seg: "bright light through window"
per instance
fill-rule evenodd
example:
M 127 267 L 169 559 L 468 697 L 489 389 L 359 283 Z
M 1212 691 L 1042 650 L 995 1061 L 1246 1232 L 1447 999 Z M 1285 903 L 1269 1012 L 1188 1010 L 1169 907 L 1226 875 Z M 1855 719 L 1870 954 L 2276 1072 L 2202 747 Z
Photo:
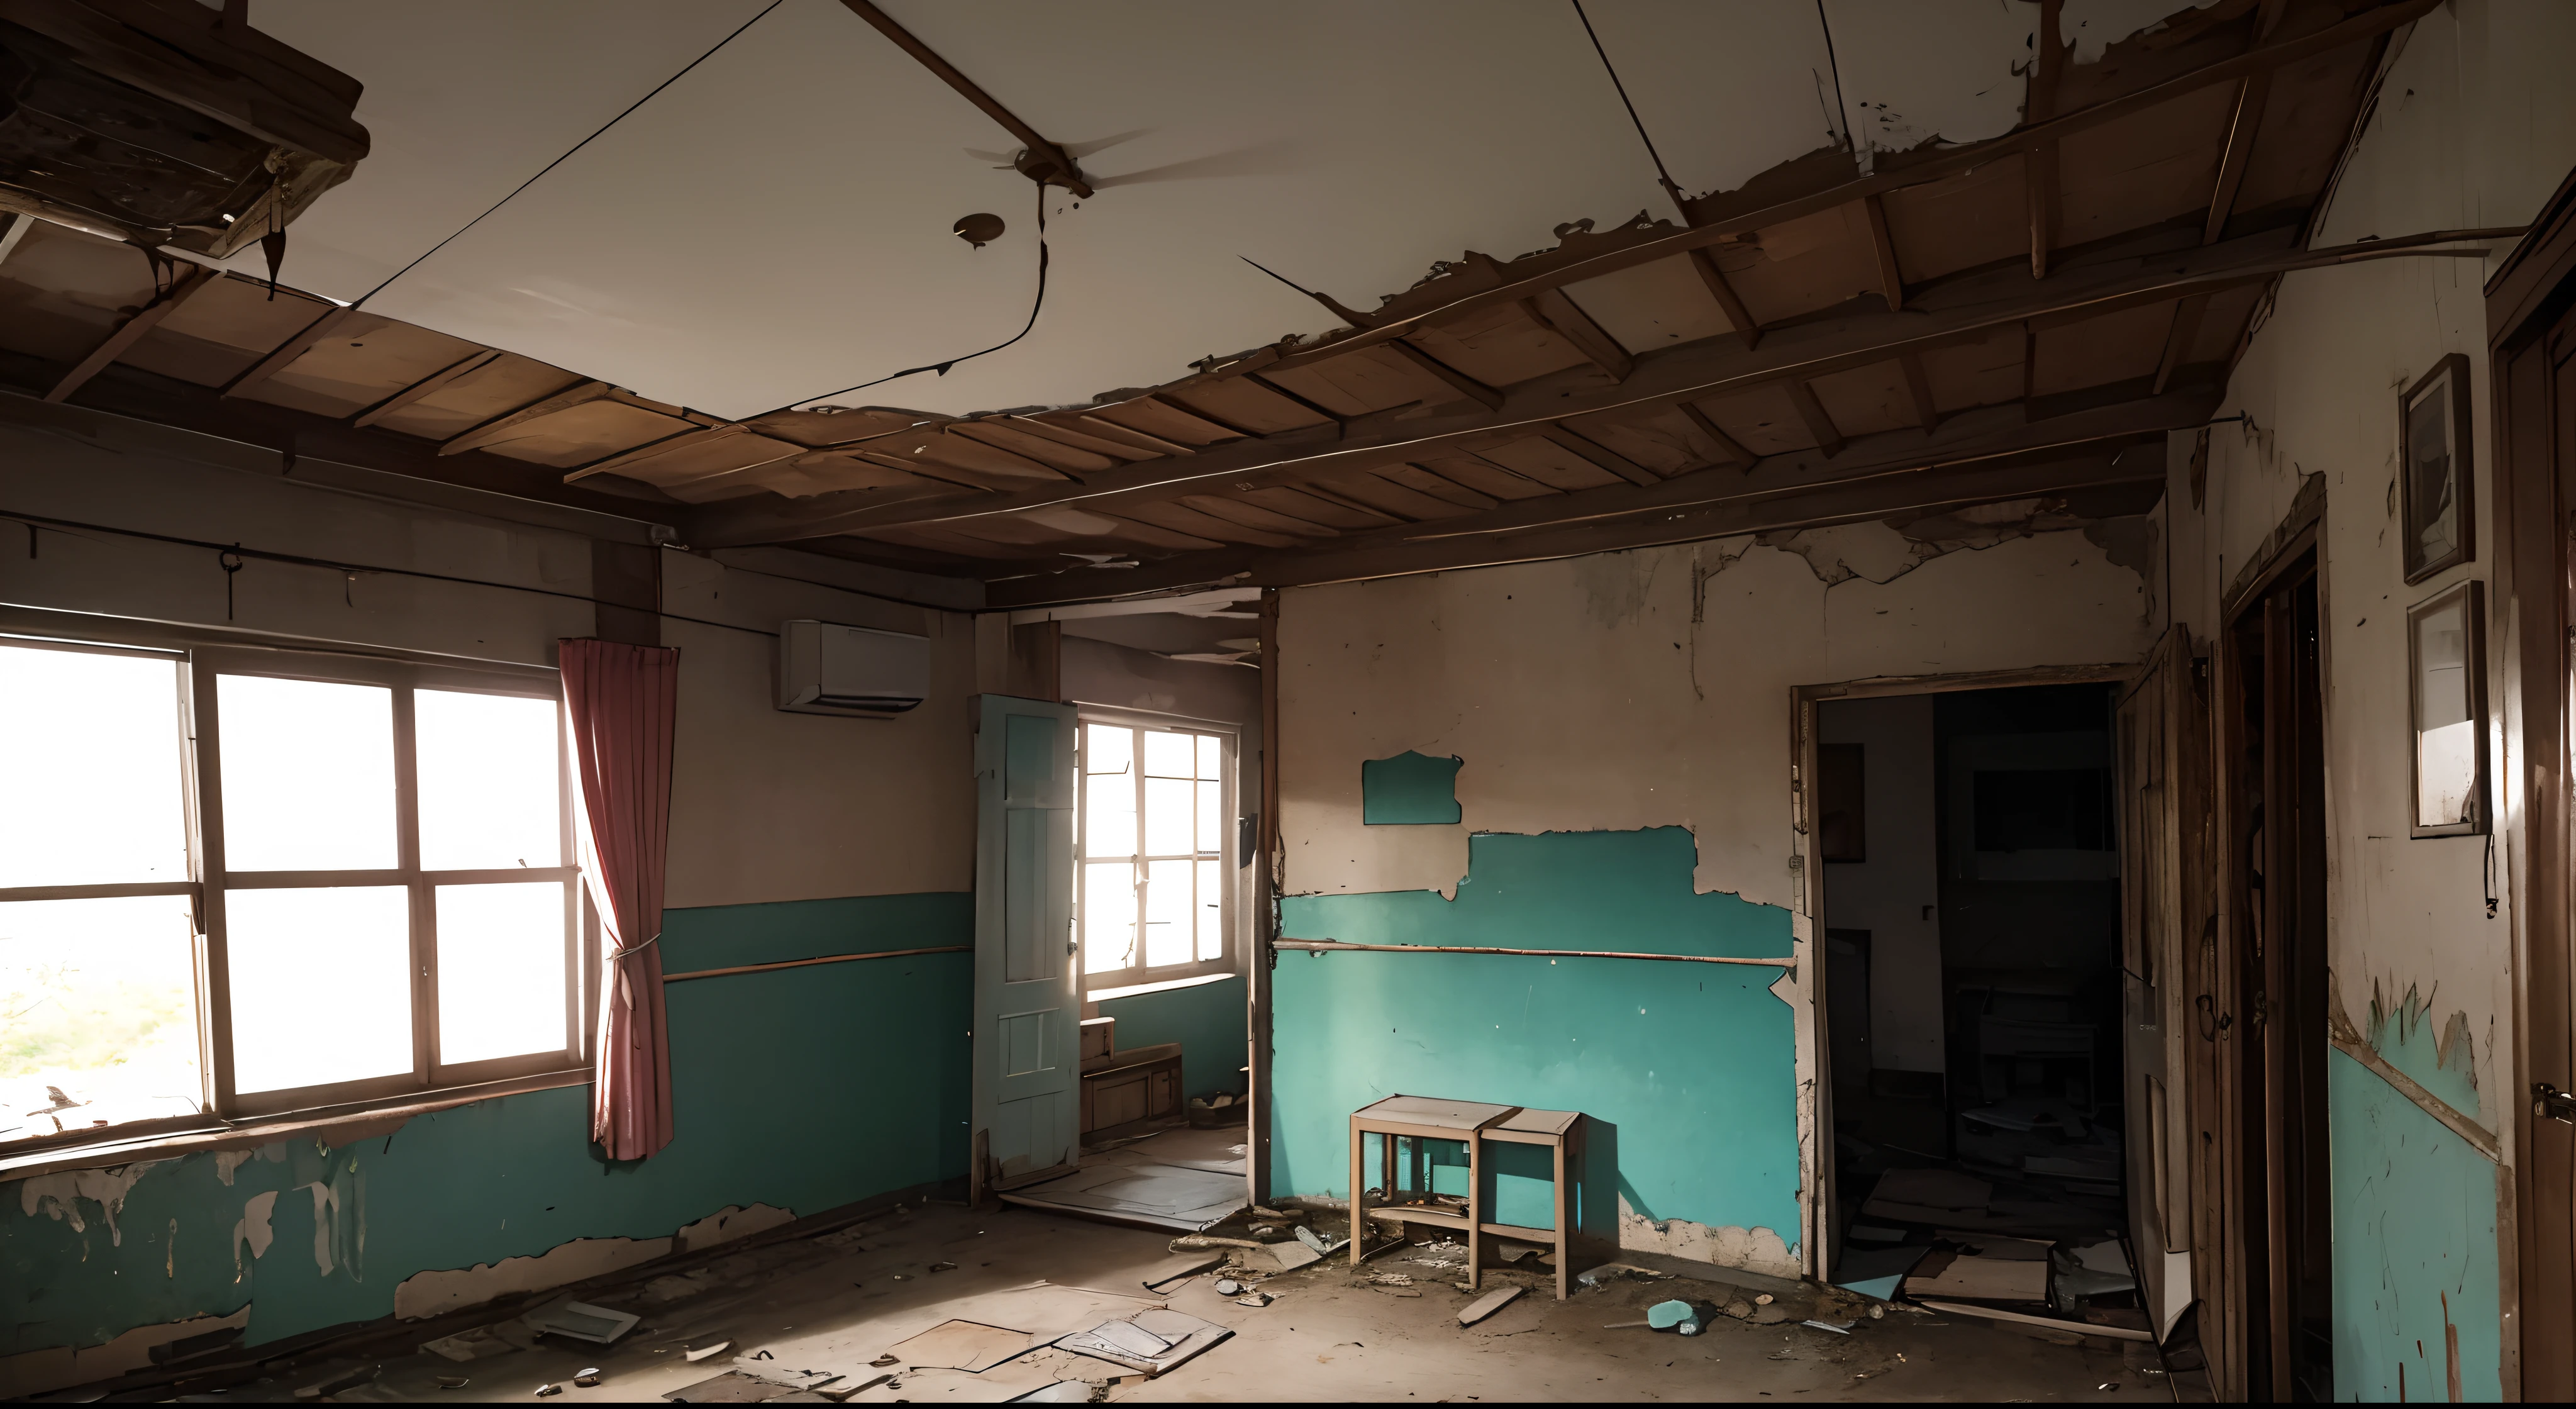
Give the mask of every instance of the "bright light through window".
M 0 902 L 0 1103 L 0 1143 L 132 1121 L 195 1114 L 202 1100 L 190 901 L 184 894 L 136 897 Z
M 20 801 L 0 809 L 0 888 L 189 881 L 177 659 L 0 645 L 0 739 L 10 740 L 5 791 Z
M 1077 900 L 1086 976 L 1118 975 L 1122 981 L 1149 981 L 1153 970 L 1176 970 L 1224 959 L 1227 880 L 1224 740 L 1218 735 L 1087 722 L 1082 729 L 1081 864 Z
M 561 725 L 555 700 L 422 689 L 415 694 L 421 833 L 421 866 L 428 870 L 549 867 L 563 864 L 559 806 Z
M 218 681 L 221 727 L 222 803 L 226 869 L 235 871 L 387 869 L 397 866 L 392 690 L 381 686 L 223 674 Z
M 408 1072 L 414 1068 L 408 953 L 408 892 L 403 886 L 236 889 L 228 894 L 228 939 L 235 1088 L 244 1094 L 334 1083 Z

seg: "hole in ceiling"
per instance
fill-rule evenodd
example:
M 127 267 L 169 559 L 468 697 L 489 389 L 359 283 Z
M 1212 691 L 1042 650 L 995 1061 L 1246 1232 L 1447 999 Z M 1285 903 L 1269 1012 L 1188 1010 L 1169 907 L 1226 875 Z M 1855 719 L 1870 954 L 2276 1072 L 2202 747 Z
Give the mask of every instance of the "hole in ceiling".
M 1007 227 L 1002 218 L 990 213 L 975 213 L 959 218 L 952 227 L 954 233 L 974 247 L 979 248 L 1001 237 Z

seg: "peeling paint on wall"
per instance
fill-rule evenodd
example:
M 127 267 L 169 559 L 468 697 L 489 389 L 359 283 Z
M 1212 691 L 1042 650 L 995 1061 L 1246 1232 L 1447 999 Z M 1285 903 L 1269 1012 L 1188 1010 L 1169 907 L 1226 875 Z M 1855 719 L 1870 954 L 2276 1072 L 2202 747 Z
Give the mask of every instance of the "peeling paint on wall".
M 729 1206 L 680 1229 L 675 1236 L 675 1251 L 691 1252 L 714 1246 L 791 1222 L 797 1217 L 791 1210 L 760 1203 L 747 1208 Z
M 1619 1207 L 1619 1247 L 1624 1250 L 1643 1251 L 1786 1278 L 1799 1278 L 1804 1270 L 1802 1260 L 1773 1228 L 1711 1227 L 1681 1219 L 1653 1220 L 1635 1211 L 1622 1197 Z
M 522 1293 L 554 1288 L 653 1260 L 674 1252 L 674 1237 L 653 1238 L 588 1238 L 569 1241 L 537 1256 L 520 1256 L 461 1269 L 420 1271 L 405 1279 L 395 1288 L 393 1315 L 403 1319 L 420 1319 Z
M 143 1162 L 114 1168 L 74 1171 L 38 1176 L 20 1181 L 20 1200 L 23 1214 L 32 1217 L 41 1209 L 56 1221 L 67 1221 L 73 1232 L 85 1231 L 86 1225 L 79 1206 L 84 1200 L 98 1205 L 110 1230 L 112 1245 L 122 1246 L 123 1238 L 116 1221 L 134 1184 L 160 1162 Z
M 0 1398 L 17 1399 L 117 1376 L 151 1365 L 150 1351 L 155 1347 L 196 1336 L 246 1328 L 251 1312 L 246 1304 L 228 1314 L 201 1316 L 160 1324 L 135 1327 L 102 1344 L 79 1347 L 59 1346 L 0 1358 Z
M 2482 1109 L 2476 1073 L 2476 1053 L 2467 1011 L 2455 1008 L 2443 1022 L 2438 1036 L 2432 1032 L 2430 1001 L 2412 985 L 2393 1000 L 2374 979 L 2365 1041 L 2391 1064 L 2462 1113 L 2493 1129 L 2495 1123 Z
M 274 1239 L 272 1219 L 278 1191 L 270 1190 L 253 1196 L 244 1205 L 242 1218 L 234 1224 L 232 1239 L 233 1253 L 237 1282 L 244 1267 L 241 1251 L 246 1244 L 254 1261 L 264 1255 Z
M 2347 1053 L 2336 1049 L 2328 1055 L 2333 1237 L 2334 1386 L 2337 1398 L 2442 1400 L 2450 1377 L 2456 1374 L 2462 1400 L 2480 1402 L 2502 1399 L 2497 1165 Z

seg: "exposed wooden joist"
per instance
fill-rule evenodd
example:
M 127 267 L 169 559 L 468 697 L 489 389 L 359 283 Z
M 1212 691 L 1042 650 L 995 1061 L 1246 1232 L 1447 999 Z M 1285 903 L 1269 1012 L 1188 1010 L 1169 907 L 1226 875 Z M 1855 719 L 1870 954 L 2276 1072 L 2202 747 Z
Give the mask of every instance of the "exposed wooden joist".
M 1688 401 L 1678 403 L 1677 409 L 1717 446 L 1723 456 L 1741 468 L 1751 470 L 1758 462 L 1759 458 L 1724 430 L 1700 407 Z
M 1170 414 L 1204 426 L 1223 437 L 1241 438 L 1254 436 L 1258 433 L 1232 424 L 1212 414 L 1189 407 L 1166 395 L 1150 394 L 1136 399 L 1151 404 Z
M 1242 379 L 1268 393 L 1274 395 L 1326 420 L 1338 428 L 1347 428 L 1351 418 L 1305 397 L 1284 386 L 1258 375 L 1251 375 Z
M 564 482 L 573 483 L 598 474 L 615 472 L 678 451 L 729 438 L 747 432 L 750 428 L 739 423 L 713 427 L 686 426 L 682 429 L 576 467 L 563 475 Z
M 1294 491 L 1315 497 L 1338 507 L 1390 523 L 1409 523 L 1417 520 L 1367 503 L 1331 487 L 1308 481 L 1294 486 Z
M 2243 182 L 2269 90 L 2271 74 L 2264 72 L 2249 76 L 2241 84 L 2204 227 L 2203 244 L 2214 244 L 2220 239 Z
M 1541 437 L 1571 452 L 1597 467 L 1635 484 L 1645 485 L 1660 482 L 1659 475 L 1562 424 L 1548 427 Z
M 173 280 L 173 284 L 115 328 L 103 341 L 59 379 L 44 399 L 50 402 L 63 402 L 133 346 L 192 297 L 224 276 L 191 264 Z M 33 218 L 21 215 L 22 223 Z
M 986 453 L 1006 459 L 1014 464 L 1037 472 L 1052 479 L 1080 482 L 1079 476 L 1039 460 L 994 444 L 979 437 L 967 436 L 958 431 L 958 422 L 926 437 L 922 443 L 932 448 L 929 453 L 935 454 L 942 438 L 951 438 L 973 446 Z
M 1061 147 L 1045 138 L 868 0 L 843 0 L 843 4 L 1014 136 L 1034 155 L 1041 155 L 1057 168 L 1052 180 L 1081 197 L 1090 198 L 1094 191 L 1082 178 L 1074 158 Z
M 441 443 L 438 453 L 446 456 L 481 448 L 505 437 L 508 432 L 524 424 L 610 395 L 615 389 L 610 384 L 593 380 L 548 396 L 515 409 Z
M 1807 381 L 1793 377 L 1782 384 L 1794 408 L 1820 449 L 1828 458 L 1840 454 L 1847 443 Z
M 1946 179 L 2010 154 L 2052 145 L 2069 136 L 2139 113 L 2211 86 L 2233 82 L 2376 37 L 2432 11 L 2442 0 L 2392 0 L 2331 26 L 2192 70 L 2135 92 L 2017 129 L 2002 136 L 1937 152 L 1898 167 L 1884 166 L 1874 174 L 1583 259 L 1562 262 L 1521 278 L 1463 291 L 1458 297 L 1401 315 L 1372 319 L 1368 327 L 1347 337 L 1291 352 L 1268 347 L 1204 375 L 1224 377 L 1310 365 L 1473 312 L 1515 303 L 1545 288 L 1560 287 L 1732 241 L 1743 234 L 1858 201 L 1863 197 Z M 1703 279 L 1713 266 L 1702 265 Z
M 1634 372 L 1634 356 L 1560 289 L 1543 290 L 1521 304 L 1525 312 L 1540 325 L 1559 334 L 1615 381 L 1624 381 Z
M 1880 277 L 1883 297 L 1890 311 L 1901 311 L 1904 305 L 1905 288 L 1885 209 L 1883 196 L 1874 192 L 1862 201 L 1864 207 Z
M 1413 343 L 1401 338 L 1383 345 L 1417 368 L 1428 373 L 1467 397 L 1492 409 L 1500 409 L 1504 398 L 1502 392 L 1448 365 Z
M 1926 430 L 1936 429 L 1941 421 L 1920 351 L 1908 351 L 1898 355 L 1897 360 L 1917 416 L 1917 424 Z M 2161 392 L 2166 388 L 2160 383 L 2155 390 Z
M 2153 384 L 2154 391 L 2160 395 L 2167 389 L 2196 337 L 2209 300 L 2205 293 L 2178 299 Z
M 475 351 L 426 378 L 412 384 L 352 417 L 349 424 L 362 429 L 380 422 L 499 358 L 502 354 L 500 350 L 487 348 Z
M 2058 219 L 2058 142 L 2051 140 L 2025 149 L 2025 189 L 2028 220 L 2031 275 L 2035 279 L 2047 278 Z M 2056 116 L 2056 100 L 2067 54 L 2061 33 L 2062 0 L 2040 0 L 2034 62 L 2027 83 L 2025 122 L 2039 125 Z
M 1188 456 L 1199 453 L 1200 448 L 1162 438 L 1095 414 L 1080 413 L 1075 418 L 1094 429 L 1094 433 L 1140 449 L 1150 450 L 1162 455 Z
M 731 503 L 707 509 L 707 546 L 782 541 L 898 524 L 1006 513 L 1063 502 L 1171 497 L 1245 479 L 1268 484 L 1341 474 L 1539 432 L 1560 420 L 1654 414 L 1681 402 L 1739 394 L 1773 383 L 1809 379 L 1989 335 L 2042 317 L 2080 319 L 2267 280 L 2282 272 L 2413 254 L 2425 246 L 2514 233 L 2507 231 L 2443 231 L 2309 251 L 2285 249 L 2292 232 L 2276 231 L 2209 246 L 2081 265 L 2034 289 L 2015 268 L 1966 279 L 1925 294 L 1902 316 L 1874 311 L 1784 328 L 1754 352 L 1713 340 L 1643 355 L 1629 383 L 1605 389 L 1587 368 L 1536 378 L 1515 388 L 1503 411 L 1434 410 L 1362 435 L 1327 442 L 1305 432 L 1218 447 L 1186 460 L 1146 462 L 1092 476 L 1084 483 L 929 505 L 876 506 L 858 495 L 823 495 L 789 504 Z
M 1742 340 L 1743 347 L 1750 352 L 1758 345 L 1762 334 L 1760 325 L 1724 276 L 1711 249 L 1695 248 L 1688 251 L 1689 261 L 1704 285 L 1719 304 L 1730 324 Z
M 1127 439 L 1111 439 L 1107 432 L 1091 433 L 1076 430 L 1031 416 L 1004 417 L 1012 427 L 1071 448 L 1130 463 L 1144 459 L 1159 458 L 1162 452 L 1145 449 Z
M 291 365 L 317 344 L 355 319 L 373 319 L 374 315 L 361 314 L 353 305 L 339 305 L 328 309 L 302 330 L 223 387 L 222 396 L 233 397 L 245 395 Z
M 1193 554 L 1117 574 L 1084 571 L 992 584 L 989 599 L 995 607 L 1019 608 L 1216 581 L 1273 586 L 1308 585 L 1538 561 L 1602 552 L 1876 519 L 2092 489 L 2160 484 L 2166 475 L 2161 440 L 2078 448 L 2058 459 L 1878 475 L 1757 499 L 1745 499 L 1609 522 L 1546 525 L 1525 533 L 1500 535 L 1454 532 L 1422 536 L 1441 525 L 1417 525 L 1414 541 L 1262 551 L 1230 550 Z
M 4 264 L 37 222 L 38 217 L 24 213 L 7 213 L 6 224 L 0 226 L 0 264 Z

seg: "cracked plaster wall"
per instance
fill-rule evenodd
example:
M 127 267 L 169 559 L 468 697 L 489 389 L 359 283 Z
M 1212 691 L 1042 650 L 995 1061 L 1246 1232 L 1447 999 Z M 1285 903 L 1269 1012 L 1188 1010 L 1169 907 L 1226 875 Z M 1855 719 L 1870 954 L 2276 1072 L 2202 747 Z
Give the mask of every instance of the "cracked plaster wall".
M 2170 452 L 2175 614 L 2205 644 L 2224 598 L 2311 479 L 2323 489 L 2322 563 L 2329 852 L 2329 952 L 2336 1006 L 2375 1052 L 2502 1140 L 2510 1165 L 2513 1125 L 2497 1095 L 2510 1085 L 2512 895 L 2486 915 L 2487 838 L 2409 839 L 2406 609 L 2466 578 L 2492 580 L 2491 404 L 2482 285 L 2512 244 L 2500 239 L 2491 258 L 2386 261 L 2287 277 L 2232 377 L 2219 415 L 2251 418 L 2210 430 L 2203 495 L 2192 490 L 2193 435 L 2175 435 Z M 2446 1325 L 2459 1336 L 2471 1398 L 2510 1383 L 2510 1356 L 2499 1349 L 2494 1166 L 2361 1064 L 2337 1058 L 2334 1070 L 2337 1397 L 2397 1397 L 2401 1362 L 2416 1398 L 2443 1394 Z M 2576 160 L 2576 93 L 2563 78 L 2576 49 L 2576 10 L 2529 0 L 2458 0 L 2412 25 L 2313 241 L 2322 245 L 2433 229 L 2512 225 L 2530 220 Z M 2404 584 L 2395 503 L 2397 396 L 2451 352 L 2469 357 L 2478 557 L 2415 585 Z M 2473 1206 L 2431 1225 L 2414 1216 L 2433 1189 Z

